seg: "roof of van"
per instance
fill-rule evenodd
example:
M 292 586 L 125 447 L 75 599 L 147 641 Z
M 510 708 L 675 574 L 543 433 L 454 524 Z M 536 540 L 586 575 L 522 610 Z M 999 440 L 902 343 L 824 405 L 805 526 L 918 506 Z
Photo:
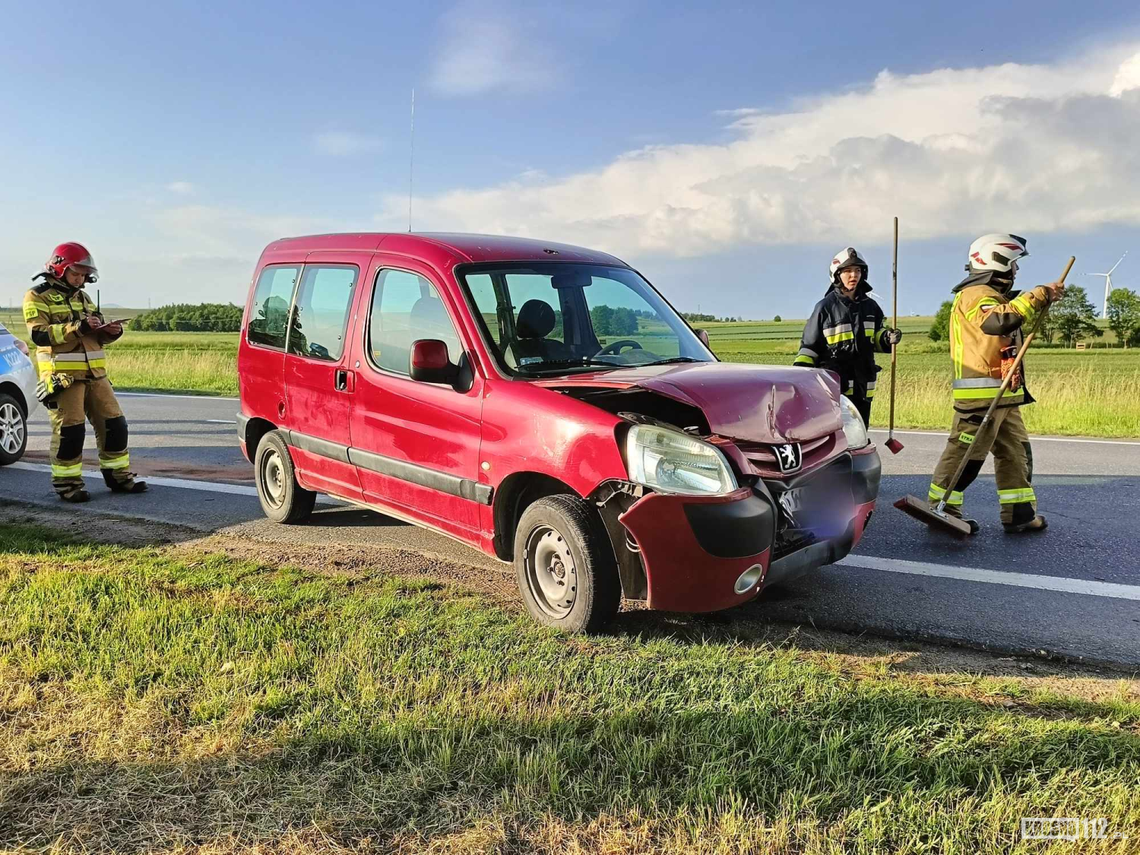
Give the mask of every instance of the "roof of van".
M 357 232 L 291 237 L 275 241 L 265 248 L 265 254 L 329 251 L 373 251 L 380 250 L 440 264 L 450 255 L 453 263 L 544 260 L 549 261 L 573 261 L 625 265 L 620 259 L 606 253 L 561 243 L 505 236 L 457 233 L 386 233 Z

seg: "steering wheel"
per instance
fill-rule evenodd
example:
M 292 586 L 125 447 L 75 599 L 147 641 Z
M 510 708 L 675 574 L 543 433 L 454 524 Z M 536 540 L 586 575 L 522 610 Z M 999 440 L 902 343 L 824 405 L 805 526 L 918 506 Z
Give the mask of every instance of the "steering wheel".
M 602 348 L 596 355 L 619 355 L 620 351 L 623 346 L 628 346 L 632 349 L 643 350 L 641 343 L 633 340 L 623 339 L 612 343 Z

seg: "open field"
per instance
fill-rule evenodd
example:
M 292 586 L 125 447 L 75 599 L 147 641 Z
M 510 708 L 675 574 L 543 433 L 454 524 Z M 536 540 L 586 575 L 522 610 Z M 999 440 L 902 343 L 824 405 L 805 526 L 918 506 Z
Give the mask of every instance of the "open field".
M 891 648 L 801 638 L 736 612 L 685 630 L 647 612 L 628 635 L 566 637 L 536 627 L 490 593 L 475 593 L 429 577 L 391 578 L 366 567 L 326 574 L 280 566 L 261 548 L 208 553 L 195 546 L 137 547 L 65 542 L 43 530 L 14 523 L 0 530 L 0 849 L 71 851 L 309 852 L 372 851 L 609 853 L 1071 852 L 1083 846 L 1060 842 L 1055 849 L 1018 841 L 1020 816 L 1104 816 L 1108 833 L 1140 835 L 1140 690 L 1135 682 L 1061 672 L 1039 677 L 998 664 L 986 675 Z M 1133 852 L 1127 841 L 1105 840 L 1096 852 Z
M 1087 350 L 1035 346 L 1026 363 L 1030 390 L 1041 403 L 1024 409 L 1028 430 L 1037 434 L 1140 437 L 1140 350 L 1098 347 Z M 131 332 L 109 348 L 111 377 L 120 390 L 237 395 L 236 359 L 238 334 Z M 899 357 L 899 394 L 895 421 L 902 428 L 947 429 L 952 418 L 949 393 L 950 367 L 945 342 L 932 342 L 925 336 L 931 318 L 899 318 L 905 334 Z M 713 350 L 725 361 L 789 365 L 796 352 L 803 321 L 706 324 Z M 889 385 L 889 356 L 879 355 L 882 372 L 872 421 L 881 427 L 887 424 Z M 9 328 L 23 336 L 23 323 L 18 317 Z

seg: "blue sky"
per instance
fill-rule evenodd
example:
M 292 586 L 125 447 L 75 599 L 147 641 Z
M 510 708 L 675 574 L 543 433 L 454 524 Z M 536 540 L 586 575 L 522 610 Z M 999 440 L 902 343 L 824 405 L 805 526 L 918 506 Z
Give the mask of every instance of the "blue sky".
M 100 262 L 104 300 L 129 305 L 205 299 L 241 302 L 258 252 L 272 238 L 307 231 L 407 228 L 409 96 L 416 89 L 414 228 L 525 234 L 598 246 L 633 262 L 681 308 L 751 317 L 803 317 L 825 286 L 824 267 L 835 249 L 854 243 L 871 259 L 873 283 L 888 286 L 890 216 L 902 218 L 901 312 L 930 312 L 958 278 L 968 241 L 984 231 L 1006 229 L 1030 236 L 1029 279 L 1050 280 L 1070 253 L 1078 255 L 1077 271 L 1107 269 L 1140 235 L 1140 5 L 1120 2 L 779 4 L 607 2 L 561 4 L 486 2 L 397 4 L 205 3 L 5 3 L 0 38 L 0 303 L 16 299 L 51 247 L 60 240 L 84 240 Z M 1129 257 L 1115 278 L 1118 285 L 1140 284 Z

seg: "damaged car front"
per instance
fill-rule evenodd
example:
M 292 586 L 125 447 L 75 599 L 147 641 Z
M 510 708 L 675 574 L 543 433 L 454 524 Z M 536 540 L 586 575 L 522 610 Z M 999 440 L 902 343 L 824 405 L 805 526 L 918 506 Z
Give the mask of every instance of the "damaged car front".
M 628 479 L 608 485 L 600 507 L 616 546 L 617 522 L 626 533 L 623 564 L 634 558 L 645 578 L 644 597 L 651 608 L 693 612 L 723 609 L 754 598 L 764 586 L 787 581 L 844 557 L 859 542 L 876 503 L 881 463 L 856 410 L 840 393 L 834 378 L 824 372 L 764 366 L 704 363 L 672 367 L 664 372 L 626 370 L 624 389 L 614 387 L 617 376 L 608 376 L 608 388 L 591 388 L 591 377 L 563 378 L 563 392 L 613 412 L 625 422 L 622 440 Z M 623 567 L 623 580 L 637 576 L 637 567 Z
M 532 390 L 551 392 L 610 418 L 606 429 L 619 448 L 621 471 L 600 471 L 596 483 L 584 484 L 579 466 L 546 472 L 574 488 L 597 509 L 616 557 L 623 595 L 663 611 L 702 612 L 727 608 L 754 598 L 764 588 L 843 558 L 860 539 L 876 502 L 880 473 L 879 458 L 854 407 L 842 397 L 834 376 L 816 369 L 720 363 L 705 342 L 639 274 L 625 266 L 594 264 L 501 263 L 466 267 L 456 272 L 502 374 Z M 515 427 L 496 426 L 495 445 L 509 432 L 531 437 L 546 435 L 560 419 L 566 436 L 601 432 L 601 421 L 587 430 L 581 410 L 527 394 L 527 406 L 496 405 Z M 515 452 L 508 468 L 536 464 L 534 453 Z

